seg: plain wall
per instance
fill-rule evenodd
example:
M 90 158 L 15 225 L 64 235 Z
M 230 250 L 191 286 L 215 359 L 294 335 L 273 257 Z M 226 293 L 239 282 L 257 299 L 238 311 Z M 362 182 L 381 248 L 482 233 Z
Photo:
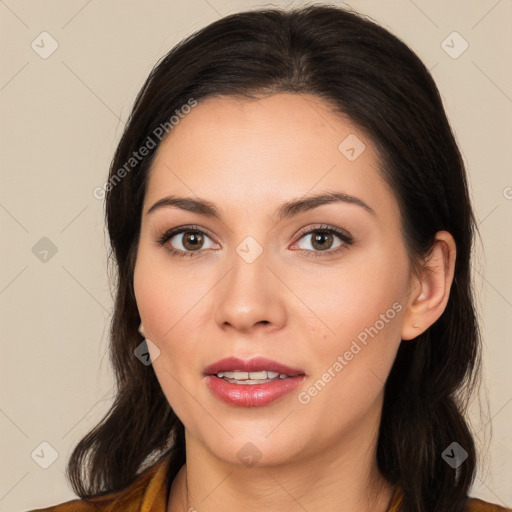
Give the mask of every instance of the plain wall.
M 0 511 L 18 511 L 55 504 L 74 498 L 63 473 L 70 451 L 108 409 L 113 397 L 113 382 L 107 354 L 108 326 L 113 304 L 108 281 L 106 261 L 108 243 L 104 229 L 103 201 L 95 198 L 92 191 L 106 181 L 109 164 L 136 94 L 156 61 L 185 36 L 226 14 L 262 6 L 302 6 L 304 2 L 259 3 L 251 0 L 103 1 L 48 1 L 8 0 L 0 3 L 0 33 L 3 63 L 0 70 L 1 154 L 0 224 L 2 229 L 0 291 L 2 338 L 0 413 L 1 440 Z M 512 380 L 511 373 L 512 289 L 511 254 L 512 184 L 510 150 L 512 131 L 511 29 L 512 3 L 508 0 L 459 0 L 447 2 L 428 0 L 354 0 L 349 6 L 368 15 L 403 39 L 426 63 L 438 85 L 468 168 L 471 192 L 484 244 L 474 266 L 484 344 L 483 417 L 475 409 L 471 416 L 482 447 L 482 464 L 471 494 L 496 503 L 512 505 Z M 41 442 L 49 443 L 59 455 L 53 464 L 44 470 L 30 454 L 38 453 L 51 458 L 51 450 Z M 59 46 L 48 58 L 41 58 L 55 43 L 41 32 L 48 32 Z M 467 41 L 468 48 L 454 59 Z

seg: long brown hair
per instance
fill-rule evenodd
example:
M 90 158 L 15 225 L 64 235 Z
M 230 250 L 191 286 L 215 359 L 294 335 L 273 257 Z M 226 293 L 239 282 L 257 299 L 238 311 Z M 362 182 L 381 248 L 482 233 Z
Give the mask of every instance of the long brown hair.
M 139 93 L 112 162 L 106 192 L 106 221 L 111 243 L 110 257 L 117 270 L 115 308 L 110 328 L 111 356 L 117 382 L 117 396 L 107 416 L 75 447 L 68 464 L 68 475 L 75 492 L 83 498 L 122 489 L 131 483 L 142 470 L 168 454 L 171 460 L 169 475 L 171 480 L 185 461 L 184 427 L 166 400 L 151 365 L 145 367 L 133 354 L 143 339 L 137 330 L 140 322 L 133 287 L 133 275 L 148 170 L 159 144 L 158 127 L 169 127 L 171 117 L 185 105 L 216 94 L 251 97 L 263 93 L 289 92 L 314 94 L 328 102 L 358 126 L 376 144 L 382 163 L 380 173 L 394 190 L 400 207 L 403 233 L 412 266 L 419 269 L 423 258 L 430 252 L 436 231 L 445 230 L 453 235 L 457 248 L 454 278 L 447 306 L 441 317 L 415 340 L 402 343 L 387 381 L 377 448 L 378 467 L 386 479 L 404 489 L 402 511 L 461 511 L 475 474 L 476 457 L 474 442 L 464 416 L 469 396 L 479 379 L 480 335 L 475 311 L 470 266 L 476 224 L 471 204 L 463 161 L 447 119 L 437 87 L 423 63 L 402 41 L 366 17 L 337 7 L 317 5 L 288 11 L 276 9 L 237 13 L 218 20 L 179 43 L 154 67 Z M 442 453 L 452 442 L 457 442 L 469 455 L 456 471 L 443 460 Z M 131 155 L 147 144 L 148 136 L 157 144 L 142 158 L 130 162 Z

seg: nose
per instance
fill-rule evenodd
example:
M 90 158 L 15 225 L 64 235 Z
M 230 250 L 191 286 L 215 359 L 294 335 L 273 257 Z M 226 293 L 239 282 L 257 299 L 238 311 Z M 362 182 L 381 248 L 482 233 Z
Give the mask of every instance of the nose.
M 248 333 L 256 329 L 271 331 L 279 329 L 285 324 L 286 320 L 285 294 L 287 289 L 275 275 L 280 273 L 270 266 L 270 259 L 264 251 L 254 261 L 249 262 L 236 253 L 231 260 L 232 264 L 227 274 L 218 285 L 216 293 L 215 321 L 220 328 L 225 330 L 230 328 L 237 331 Z

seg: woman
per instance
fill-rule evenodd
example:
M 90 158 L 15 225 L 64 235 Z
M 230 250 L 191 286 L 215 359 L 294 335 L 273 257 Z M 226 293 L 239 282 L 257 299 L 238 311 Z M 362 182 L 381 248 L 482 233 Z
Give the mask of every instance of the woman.
M 471 287 L 470 258 L 476 228 L 463 163 L 432 78 L 417 56 L 395 36 L 360 15 L 333 7 L 319 6 L 290 11 L 271 10 L 240 13 L 221 19 L 180 43 L 156 66 L 140 92 L 115 155 L 106 186 L 106 218 L 118 275 L 116 303 L 111 327 L 112 353 L 119 393 L 107 417 L 75 447 L 67 468 L 74 490 L 82 499 L 44 509 L 58 511 L 179 511 L 284 510 L 445 512 L 511 510 L 467 497 L 476 471 L 475 445 L 464 416 L 467 399 L 478 378 L 480 340 Z

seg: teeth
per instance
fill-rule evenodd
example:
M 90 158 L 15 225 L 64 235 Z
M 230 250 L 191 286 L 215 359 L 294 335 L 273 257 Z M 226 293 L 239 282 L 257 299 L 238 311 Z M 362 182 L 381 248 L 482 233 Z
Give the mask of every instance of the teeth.
M 248 374 L 248 378 L 249 378 L 252 380 L 264 380 L 270 377 L 267 376 L 267 371 L 259 371 L 257 372 L 251 372 Z
M 252 380 L 263 381 L 276 379 L 278 377 L 282 379 L 289 377 L 287 374 L 279 374 L 278 372 L 268 371 L 247 372 L 241 371 L 225 371 L 217 373 L 217 377 L 221 378 L 230 379 L 241 381 Z

